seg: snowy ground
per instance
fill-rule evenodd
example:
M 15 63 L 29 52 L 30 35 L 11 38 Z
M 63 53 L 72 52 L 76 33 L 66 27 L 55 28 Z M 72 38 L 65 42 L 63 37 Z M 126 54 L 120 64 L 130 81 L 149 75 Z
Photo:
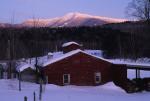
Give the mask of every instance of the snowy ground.
M 45 90 L 42 97 L 42 101 L 149 101 L 150 97 L 150 92 L 145 92 L 132 94 L 128 94 L 123 90 L 120 88 L 116 86 L 111 82 L 104 85 L 95 87 L 91 87 L 71 86 L 58 86 L 50 84 L 45 86 Z M 26 96 L 28 97 L 28 101 L 33 101 L 33 93 L 35 90 L 36 94 L 36 101 L 40 101 L 38 100 L 39 90 L 39 85 L 37 84 L 24 82 L 20 83 L 22 84 L 22 89 L 21 93 L 18 89 L 18 80 L 0 80 L 0 101 L 23 101 L 24 96 Z M 133 78 L 134 74 L 134 72 L 132 71 L 128 71 L 129 77 L 132 78 Z M 150 78 L 150 73 L 146 72 L 142 72 L 142 76 L 149 76 Z

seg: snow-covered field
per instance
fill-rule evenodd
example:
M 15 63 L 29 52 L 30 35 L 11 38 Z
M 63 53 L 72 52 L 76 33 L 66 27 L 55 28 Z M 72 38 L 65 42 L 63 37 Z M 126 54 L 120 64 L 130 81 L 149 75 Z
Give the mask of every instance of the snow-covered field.
M 111 82 L 106 84 L 105 85 L 93 87 L 72 86 L 58 86 L 50 84 L 49 84 L 42 88 L 45 88 L 45 90 L 42 96 L 42 101 L 149 101 L 150 97 L 150 92 L 145 92 L 145 91 L 141 93 L 128 94 L 123 90 L 120 88 L 116 86 Z M 0 101 L 23 101 L 24 96 L 26 96 L 28 97 L 28 101 L 33 101 L 33 93 L 35 90 L 36 94 L 36 101 L 40 101 L 38 100 L 39 96 L 39 86 L 38 84 L 23 82 L 21 83 L 22 87 L 22 91 L 19 91 L 18 88 L 18 80 L 14 80 L 0 80 Z M 128 71 L 129 77 L 133 77 L 134 76 L 134 72 L 132 71 Z M 141 72 L 143 73 L 142 76 L 149 76 L 150 78 L 150 73 L 146 72 Z

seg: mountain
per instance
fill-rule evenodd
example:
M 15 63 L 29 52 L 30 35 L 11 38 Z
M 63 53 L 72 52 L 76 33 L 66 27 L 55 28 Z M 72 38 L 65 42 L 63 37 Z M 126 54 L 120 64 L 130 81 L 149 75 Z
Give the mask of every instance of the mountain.
M 106 24 L 111 23 L 118 23 L 126 21 L 125 19 L 119 19 L 104 17 L 98 16 L 94 16 L 86 14 L 76 12 L 74 13 L 70 13 L 65 15 L 65 16 L 53 18 L 51 19 L 32 19 L 25 21 L 21 24 L 19 25 L 26 27 L 35 27 L 33 26 L 38 27 L 68 27 L 83 26 L 94 26 Z
M 13 25 L 6 23 L 0 23 L 0 27 L 2 28 L 11 27 Z

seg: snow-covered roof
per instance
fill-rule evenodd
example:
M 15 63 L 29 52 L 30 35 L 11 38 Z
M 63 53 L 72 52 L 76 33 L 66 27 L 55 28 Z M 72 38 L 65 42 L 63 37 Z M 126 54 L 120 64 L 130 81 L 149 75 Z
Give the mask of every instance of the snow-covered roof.
M 62 47 L 66 47 L 73 44 L 81 46 L 81 45 L 77 43 L 72 41 L 73 42 L 68 42 L 63 44 Z
M 35 66 L 34 66 L 30 64 L 22 64 L 18 66 L 17 67 L 17 71 L 20 72 L 24 71 L 25 69 L 30 68 L 34 70 L 35 70 Z
M 88 51 L 83 51 L 79 49 L 75 50 L 74 50 L 65 54 L 61 54 L 60 56 L 50 60 L 46 61 L 43 65 L 44 67 L 48 65 L 56 62 L 68 57 L 78 53 L 80 52 L 85 54 L 89 55 L 98 59 L 100 59 L 107 62 L 114 64 L 118 64 L 119 66 L 119 64 L 122 65 L 122 64 L 125 65 L 133 67 L 145 67 L 150 68 L 150 64 L 148 63 L 144 63 L 134 62 L 124 61 L 112 59 L 113 60 L 105 59 L 103 58 L 89 53 Z
M 145 67 L 150 68 L 150 64 L 142 63 L 126 63 L 127 66 L 132 67 Z
M 105 59 L 94 55 L 88 54 L 88 53 L 83 51 L 79 49 L 76 50 L 74 50 L 63 55 L 57 58 L 53 59 L 50 60 L 44 63 L 43 66 L 44 67 L 51 64 L 59 61 L 63 59 L 71 56 L 80 52 L 91 56 L 102 60 L 105 61 L 109 62 L 109 63 L 111 62 Z
M 142 68 L 143 67 L 150 68 L 150 59 L 148 58 L 140 59 L 140 61 L 138 60 L 139 61 L 134 61 L 130 59 L 104 59 L 102 55 L 102 51 L 98 50 L 83 50 L 85 51 L 78 49 L 76 50 L 74 50 L 70 52 L 63 54 L 63 52 L 59 51 L 61 52 L 55 52 L 51 53 L 53 54 L 53 57 L 50 59 L 47 58 L 47 54 L 46 56 L 39 57 L 38 60 L 38 65 L 42 66 L 43 67 L 47 66 L 48 65 L 61 60 L 68 57 L 78 53 L 80 52 L 91 56 L 97 58 L 108 62 L 114 64 L 123 65 L 127 65 L 129 67 L 133 67 L 137 68 L 135 67 L 139 68 L 138 67 Z M 20 63 L 23 64 L 18 66 L 20 69 L 20 67 L 24 68 L 26 67 L 22 67 L 26 64 L 27 68 L 29 67 L 33 67 L 34 69 L 35 59 L 35 58 L 30 59 L 32 60 L 28 59 L 26 63 Z M 5 67 L 6 69 L 6 66 Z
M 108 60 L 114 64 L 123 64 L 128 66 L 129 67 L 145 67 L 150 68 L 150 63 L 146 63 L 132 62 L 127 61 L 115 60 Z

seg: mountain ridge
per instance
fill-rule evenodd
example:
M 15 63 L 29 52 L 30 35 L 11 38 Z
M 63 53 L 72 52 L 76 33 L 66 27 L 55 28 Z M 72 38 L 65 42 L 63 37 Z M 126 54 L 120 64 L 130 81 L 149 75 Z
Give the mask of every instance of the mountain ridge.
M 120 19 L 105 17 L 99 16 L 95 16 L 87 14 L 76 12 L 72 12 L 60 17 L 58 17 L 47 19 L 30 19 L 23 22 L 19 24 L 15 24 L 16 27 L 71 27 L 86 26 L 98 26 L 111 23 L 119 23 L 127 21 L 126 19 Z

